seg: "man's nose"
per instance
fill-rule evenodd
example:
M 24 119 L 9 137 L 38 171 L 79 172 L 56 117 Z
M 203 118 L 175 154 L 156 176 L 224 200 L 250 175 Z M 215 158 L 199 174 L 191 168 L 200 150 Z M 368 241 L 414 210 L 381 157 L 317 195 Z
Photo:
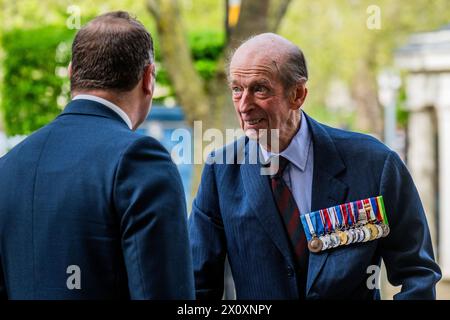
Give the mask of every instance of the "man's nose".
M 240 100 L 239 109 L 240 113 L 244 113 L 248 112 L 252 110 L 254 106 L 254 100 L 252 95 L 246 90 L 245 90 Z

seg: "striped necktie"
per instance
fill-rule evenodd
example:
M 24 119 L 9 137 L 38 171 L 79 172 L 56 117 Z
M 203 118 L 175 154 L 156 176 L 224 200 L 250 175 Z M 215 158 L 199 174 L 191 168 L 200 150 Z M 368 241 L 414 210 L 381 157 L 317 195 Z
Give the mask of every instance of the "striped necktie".
M 283 172 L 290 161 L 280 155 L 279 160 L 279 169 L 277 173 L 271 176 L 271 185 L 275 202 L 277 206 L 287 233 L 298 263 L 300 267 L 304 267 L 308 258 L 307 249 L 307 243 L 303 228 L 300 222 L 300 213 L 291 191 L 283 178 Z

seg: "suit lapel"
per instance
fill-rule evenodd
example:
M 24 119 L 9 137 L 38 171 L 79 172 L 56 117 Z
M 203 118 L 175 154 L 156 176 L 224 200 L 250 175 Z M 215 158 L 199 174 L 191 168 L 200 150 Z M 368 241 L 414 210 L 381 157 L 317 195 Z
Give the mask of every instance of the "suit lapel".
M 290 264 L 294 263 L 287 237 L 272 196 L 272 191 L 268 182 L 269 176 L 261 174 L 261 164 L 250 164 L 255 162 L 250 160 L 261 159 L 254 154 L 258 152 L 256 141 L 249 140 L 245 147 L 246 153 L 245 163 L 241 167 L 241 173 L 243 180 L 243 184 L 251 206 L 255 212 L 264 229 L 286 259 Z
M 313 177 L 312 194 L 311 211 L 314 211 L 336 205 L 345 202 L 348 190 L 348 186 L 338 178 L 338 175 L 345 171 L 345 165 L 342 160 L 333 141 L 328 133 L 323 126 L 307 116 L 306 117 L 311 131 L 314 147 L 314 162 Z M 319 274 L 328 256 L 328 251 L 316 254 L 310 252 L 309 262 L 307 284 L 307 295 L 315 280 Z
M 328 133 L 323 126 L 303 113 L 306 117 L 313 139 L 314 160 L 312 194 L 311 211 L 314 211 L 336 205 L 345 202 L 347 195 L 348 187 L 344 182 L 339 179 L 339 174 L 343 173 L 346 167 L 339 154 L 333 141 Z M 257 144 L 252 140 L 248 140 L 245 149 L 246 159 L 240 170 L 242 175 L 244 188 L 249 197 L 249 201 L 264 229 L 289 263 L 294 263 L 285 230 L 277 214 L 277 209 L 272 196 L 272 192 L 266 175 L 261 175 L 261 164 L 249 164 L 249 159 L 256 159 L 255 152 L 258 152 Z M 320 272 L 328 256 L 328 251 L 316 254 L 310 252 L 307 282 L 307 295 Z

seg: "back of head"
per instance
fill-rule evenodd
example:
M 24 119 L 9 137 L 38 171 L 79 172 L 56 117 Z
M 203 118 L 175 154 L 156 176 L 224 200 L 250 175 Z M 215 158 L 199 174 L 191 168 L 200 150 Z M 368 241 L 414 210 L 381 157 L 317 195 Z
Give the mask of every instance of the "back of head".
M 153 42 L 151 36 L 142 24 L 127 13 L 122 11 L 117 11 L 98 16 L 77 32 L 72 47 L 72 63 L 71 90 L 104 90 L 116 92 L 124 92 L 132 90 L 142 77 L 145 67 L 153 62 Z

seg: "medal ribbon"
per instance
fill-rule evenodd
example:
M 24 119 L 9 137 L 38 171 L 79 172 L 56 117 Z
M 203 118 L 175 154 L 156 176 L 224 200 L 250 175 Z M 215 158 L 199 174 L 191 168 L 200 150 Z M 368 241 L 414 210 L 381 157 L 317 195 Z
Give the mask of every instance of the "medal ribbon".
M 366 205 L 370 208 L 369 217 L 369 221 L 376 221 L 377 219 L 375 214 L 375 210 L 372 204 L 371 199 L 373 198 L 369 198 L 364 200 L 365 205 L 368 204 Z
M 346 210 L 350 219 L 349 220 L 349 225 L 354 225 L 355 223 L 355 218 L 353 212 L 351 203 L 348 203 L 344 206 L 346 206 Z
M 324 233 L 327 233 L 328 231 L 328 225 L 326 219 L 325 221 L 324 213 L 324 209 L 319 211 L 322 224 L 324 228 Z
M 336 223 L 336 227 L 337 229 L 341 229 L 342 227 L 342 216 L 338 213 L 337 208 L 340 208 L 337 206 L 333 207 L 332 206 L 332 210 L 335 218 Z
M 384 224 L 388 225 L 387 215 L 386 215 L 384 203 L 383 196 L 379 196 L 378 198 L 377 196 L 377 202 L 379 203 L 379 207 L 381 210 L 382 217 L 383 221 Z
M 355 225 L 359 219 L 359 209 L 363 209 L 369 221 L 377 221 L 388 225 L 387 216 L 385 210 L 383 197 L 381 196 L 361 200 L 347 203 L 302 215 L 300 215 L 300 219 L 303 225 L 308 242 L 310 241 L 314 235 L 319 236 L 335 231 L 336 227 L 344 227 Z M 370 206 L 370 212 L 367 212 L 364 207 L 365 204 Z
M 308 242 L 309 241 L 310 241 L 313 235 L 315 235 L 315 229 L 312 223 L 310 214 L 303 214 L 305 215 L 301 215 L 300 218 L 304 227 L 305 234 Z
M 331 222 L 332 226 L 332 230 L 335 231 L 336 229 L 336 224 L 337 220 L 333 209 L 335 209 L 331 207 L 327 209 L 327 214 L 328 212 Z
M 367 221 L 369 222 L 373 220 L 371 216 L 372 211 L 373 211 L 370 204 L 369 198 L 367 199 L 362 200 L 364 209 L 366 213 Z M 368 205 L 370 209 L 368 210 L 367 211 L 367 207 Z
M 323 210 L 325 221 L 326 219 L 327 227 L 327 232 L 331 232 L 333 229 L 332 223 L 330 217 L 328 210 L 329 209 L 325 209 Z
M 342 213 L 340 205 L 338 205 L 334 207 L 334 211 L 336 215 L 339 222 L 340 229 L 345 227 L 345 219 Z
M 347 212 L 346 206 L 345 204 L 341 204 L 339 207 L 341 213 L 343 217 L 343 223 L 344 227 L 348 227 L 346 226 L 350 225 L 349 218 L 350 218 Z
M 359 215 L 360 210 L 363 210 L 364 211 L 364 215 L 366 215 L 362 200 L 357 200 L 359 201 L 355 201 L 357 207 L 357 211 Z M 367 219 L 365 219 L 361 221 L 365 222 L 364 221 L 364 220 L 368 220 Z M 362 220 L 364 216 L 362 216 L 361 218 Z M 358 220 L 359 222 L 359 218 L 358 216 Z
M 316 228 L 317 234 L 317 236 L 320 236 L 324 234 L 324 226 L 321 219 L 320 213 L 321 212 L 317 211 L 316 212 L 315 211 L 311 217 L 312 222 L 314 223 Z
M 377 221 L 381 223 L 383 220 L 382 216 L 381 215 L 381 211 L 380 211 L 378 203 L 377 198 L 374 197 L 370 199 L 370 200 L 372 207 L 374 210 L 376 218 Z
M 353 219 L 354 224 L 357 224 L 359 220 L 359 214 L 357 206 L 355 202 L 351 202 L 349 207 L 350 207 L 351 212 Z

